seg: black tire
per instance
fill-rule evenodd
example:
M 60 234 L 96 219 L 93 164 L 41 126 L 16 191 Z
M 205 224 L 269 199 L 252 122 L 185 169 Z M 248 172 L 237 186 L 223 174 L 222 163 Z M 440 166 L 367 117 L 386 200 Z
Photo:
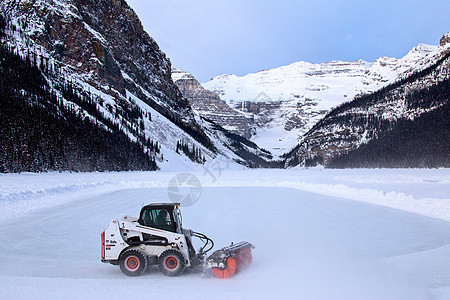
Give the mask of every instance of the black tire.
M 172 277 L 181 275 L 184 272 L 186 263 L 185 264 L 185 259 L 183 255 L 179 250 L 175 249 L 168 249 L 161 254 L 158 260 L 159 267 L 161 271 L 164 275 Z
M 139 276 L 143 274 L 147 268 L 148 263 L 147 256 L 141 251 L 137 249 L 131 249 L 127 250 L 121 255 L 119 263 L 121 271 L 128 276 Z

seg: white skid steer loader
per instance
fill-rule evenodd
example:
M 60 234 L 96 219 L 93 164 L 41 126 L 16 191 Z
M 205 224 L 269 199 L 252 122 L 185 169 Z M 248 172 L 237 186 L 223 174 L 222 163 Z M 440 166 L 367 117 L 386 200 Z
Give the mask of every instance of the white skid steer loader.
M 101 262 L 119 265 L 122 272 L 128 276 L 138 276 L 143 274 L 149 265 L 158 265 L 163 274 L 169 276 L 177 276 L 183 273 L 186 268 L 201 268 L 205 270 L 210 269 L 217 278 L 229 278 L 252 261 L 252 253 L 253 245 L 247 242 L 235 243 L 216 251 L 205 259 L 205 254 L 214 247 L 213 241 L 205 235 L 182 227 L 182 220 L 179 203 L 156 203 L 142 207 L 139 218 L 127 216 L 111 221 L 107 229 L 101 233 Z M 204 243 L 197 253 L 194 249 L 191 237 L 197 237 Z

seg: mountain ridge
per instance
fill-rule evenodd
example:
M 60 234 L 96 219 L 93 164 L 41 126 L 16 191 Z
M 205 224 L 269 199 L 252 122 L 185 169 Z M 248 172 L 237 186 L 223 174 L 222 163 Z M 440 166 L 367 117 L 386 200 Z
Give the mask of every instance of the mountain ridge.
M 224 74 L 214 77 L 208 82 L 201 84 L 206 88 L 216 93 L 233 108 L 246 114 L 255 121 L 255 128 L 256 134 L 251 138 L 254 142 L 278 155 L 287 152 L 298 143 L 301 137 L 332 108 L 359 95 L 375 91 L 409 74 L 415 70 L 424 68 L 435 61 L 440 52 L 439 46 L 432 46 L 424 44 L 420 44 L 408 52 L 405 56 L 399 59 L 386 57 L 381 57 L 372 63 L 359 60 L 351 62 L 335 61 L 317 64 L 300 61 L 289 65 L 240 76 Z M 266 94 L 268 101 L 255 98 L 262 93 Z
M 352 101 L 343 103 L 329 112 L 324 118 L 314 125 L 293 150 L 285 155 L 287 166 L 301 165 L 305 166 L 319 164 L 343 166 L 345 160 L 348 166 L 358 166 L 347 158 L 354 157 L 373 162 L 376 167 L 402 167 L 427 166 L 418 158 L 428 156 L 428 166 L 449 166 L 448 153 L 449 136 L 440 130 L 425 127 L 426 123 L 431 124 L 447 124 L 443 118 L 450 99 L 448 92 L 448 83 L 450 79 L 450 44 L 440 45 L 439 55 L 432 56 L 438 60 L 424 68 L 408 73 L 392 83 L 372 93 L 359 96 Z M 394 153 L 387 153 L 382 146 L 387 140 L 392 148 L 416 153 L 409 166 L 405 162 L 396 164 L 391 157 Z M 435 142 L 434 135 L 439 135 L 443 138 L 442 142 L 447 144 L 447 147 L 437 148 L 433 150 L 426 144 Z M 385 165 L 373 157 L 362 157 L 364 153 L 376 153 L 374 149 L 378 149 L 380 155 L 386 156 Z M 418 139 L 412 149 L 399 145 L 400 140 L 405 140 L 404 136 L 408 136 L 410 140 Z M 428 116 L 434 116 L 443 120 L 433 120 Z M 428 149 L 434 153 L 423 153 L 424 149 Z M 432 112 L 443 110 L 444 114 Z M 360 166 L 368 164 L 360 162 Z M 367 150 L 358 150 L 360 147 Z M 428 131 L 428 136 L 423 133 Z M 397 135 L 397 139 L 391 138 Z
M 175 68 L 153 39 L 144 30 L 137 16 L 124 0 L 101 0 L 94 2 L 83 0 L 5 0 L 0 5 L 2 31 L 0 39 L 5 58 L 1 66 L 3 75 L 18 71 L 12 67 L 8 69 L 8 62 L 17 59 L 25 72 L 37 72 L 35 78 L 19 85 L 3 83 L 4 95 L 15 95 L 17 103 L 2 95 L 2 105 L 24 111 L 24 116 L 33 116 L 32 109 L 37 111 L 35 122 L 4 114 L 5 127 L 12 133 L 17 129 L 9 126 L 23 121 L 17 136 L 2 129 L 2 139 L 8 140 L 9 146 L 2 145 L 3 161 L 18 149 L 32 149 L 36 144 L 39 128 L 44 114 L 40 109 L 47 108 L 53 141 L 62 141 L 59 150 L 48 142 L 38 145 L 34 155 L 36 164 L 45 159 L 43 170 L 61 170 L 62 165 L 70 167 L 70 160 L 80 170 L 108 169 L 104 163 L 94 165 L 86 153 L 93 151 L 97 160 L 109 161 L 101 154 L 109 149 L 98 138 L 101 132 L 113 133 L 117 142 L 116 160 L 112 169 L 154 169 L 173 170 L 194 168 L 221 158 L 251 167 L 273 167 L 301 165 L 328 164 L 366 144 L 377 150 L 376 140 L 388 139 L 386 133 L 397 128 L 414 128 L 423 133 L 423 114 L 442 116 L 432 111 L 446 107 L 446 96 L 439 89 L 448 87 L 445 83 L 449 76 L 448 59 L 450 32 L 442 37 L 439 46 L 420 44 L 400 59 L 382 57 L 371 63 L 360 60 L 352 62 L 335 61 L 319 64 L 301 62 L 240 77 L 233 75 L 221 75 L 202 85 L 190 74 Z M 83 140 L 89 140 L 89 131 L 93 131 L 91 139 L 97 141 L 98 148 L 71 147 L 77 144 L 76 137 L 84 129 Z M 73 128 L 68 127 L 65 134 L 58 131 L 56 124 L 65 119 L 73 121 Z M 54 163 L 65 150 L 75 150 L 68 161 Z M 126 162 L 126 144 L 135 150 L 134 162 Z M 421 118 L 422 127 L 406 122 Z M 26 154 L 18 160 L 31 164 Z M 35 170 L 33 166 L 11 170 Z M 45 148 L 52 152 L 44 156 Z M 76 148 L 86 151 L 77 154 Z M 436 100 L 436 94 L 445 98 Z

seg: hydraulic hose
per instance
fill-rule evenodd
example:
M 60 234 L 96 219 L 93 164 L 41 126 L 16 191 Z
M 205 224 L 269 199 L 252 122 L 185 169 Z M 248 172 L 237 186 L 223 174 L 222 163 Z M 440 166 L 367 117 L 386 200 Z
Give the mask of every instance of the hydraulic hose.
M 214 247 L 214 243 L 213 240 L 206 236 L 205 234 L 196 232 L 192 232 L 192 236 L 199 238 L 204 244 L 203 247 L 200 248 L 199 254 L 201 255 L 205 254 L 209 251 Z M 205 249 L 206 247 L 206 251 Z

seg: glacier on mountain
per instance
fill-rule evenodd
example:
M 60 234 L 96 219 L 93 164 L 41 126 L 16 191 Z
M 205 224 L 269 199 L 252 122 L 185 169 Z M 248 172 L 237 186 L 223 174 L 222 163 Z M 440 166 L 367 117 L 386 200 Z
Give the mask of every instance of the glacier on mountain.
M 224 74 L 214 77 L 208 82 L 201 84 L 207 89 L 217 94 L 233 108 L 243 113 L 255 123 L 255 135 L 251 138 L 255 143 L 277 155 L 285 153 L 298 143 L 299 139 L 332 109 L 341 103 L 351 101 L 355 96 L 375 91 L 413 72 L 424 68 L 433 63 L 442 52 L 442 46 L 435 46 L 420 44 L 400 59 L 387 57 L 381 57 L 372 63 L 361 60 L 351 62 L 339 61 L 334 61 L 323 63 L 296 62 L 289 65 L 240 76 Z

